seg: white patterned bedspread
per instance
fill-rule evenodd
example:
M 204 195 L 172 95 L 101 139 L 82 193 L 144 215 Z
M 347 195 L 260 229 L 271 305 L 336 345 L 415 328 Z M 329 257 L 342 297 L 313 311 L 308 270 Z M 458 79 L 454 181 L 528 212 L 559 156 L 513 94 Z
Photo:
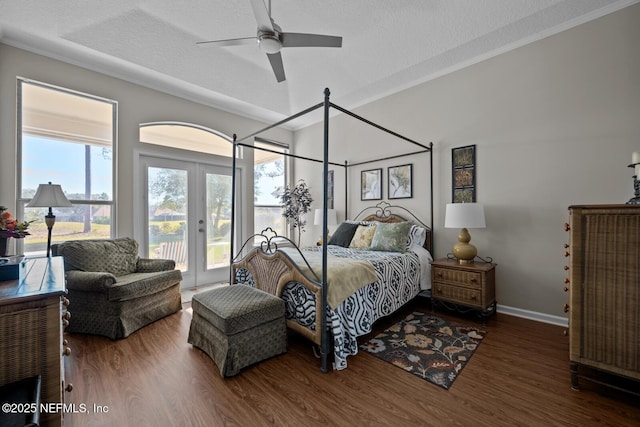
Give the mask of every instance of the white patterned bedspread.
M 426 289 L 431 286 L 425 283 L 420 286 L 421 278 L 430 277 L 429 270 L 430 266 L 428 261 L 431 256 L 422 247 L 417 250 L 409 250 L 403 253 L 362 250 L 328 245 L 328 252 L 336 256 L 371 261 L 379 280 L 356 291 L 334 310 L 328 308 L 328 312 L 334 339 L 334 368 L 338 370 L 347 368 L 346 358 L 358 352 L 357 337 L 371 332 L 373 323 L 378 319 L 391 314 L 417 295 L 422 288 Z M 285 295 L 289 290 L 285 289 L 282 299 L 289 300 L 294 304 L 300 302 L 301 295 Z M 300 306 L 294 308 L 289 304 L 286 304 L 300 315 Z M 319 248 L 305 248 L 303 251 L 319 251 Z M 314 309 L 312 304 L 305 304 L 306 308 Z

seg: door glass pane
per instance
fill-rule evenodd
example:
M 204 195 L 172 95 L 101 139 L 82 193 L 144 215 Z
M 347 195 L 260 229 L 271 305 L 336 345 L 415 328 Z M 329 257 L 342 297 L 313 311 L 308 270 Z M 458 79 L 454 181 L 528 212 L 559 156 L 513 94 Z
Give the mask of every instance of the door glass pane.
M 186 272 L 187 266 L 187 193 L 187 171 L 183 170 L 164 168 L 148 167 L 148 194 L 149 254 L 152 259 L 173 259 L 176 263 L 176 268 Z
M 210 173 L 206 173 L 206 207 L 207 211 L 206 238 L 206 251 L 207 269 L 229 266 L 230 244 L 231 212 L 231 198 L 232 178 L 228 175 L 221 175 Z

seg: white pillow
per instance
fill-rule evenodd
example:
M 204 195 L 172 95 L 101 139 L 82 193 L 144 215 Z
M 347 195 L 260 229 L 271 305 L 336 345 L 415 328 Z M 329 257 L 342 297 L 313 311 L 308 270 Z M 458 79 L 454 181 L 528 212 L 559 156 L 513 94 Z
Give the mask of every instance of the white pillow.
M 424 246 L 427 234 L 427 230 L 423 227 L 416 225 L 412 225 L 409 231 L 406 246 L 407 250 L 413 245 L 417 246 L 422 247 Z

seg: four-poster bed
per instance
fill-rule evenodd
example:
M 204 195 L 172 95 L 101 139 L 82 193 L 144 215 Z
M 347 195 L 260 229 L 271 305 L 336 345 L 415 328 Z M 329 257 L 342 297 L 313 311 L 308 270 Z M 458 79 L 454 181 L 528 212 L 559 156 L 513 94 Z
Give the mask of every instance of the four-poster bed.
M 230 283 L 250 285 L 283 298 L 287 308 L 287 325 L 319 346 L 323 371 L 328 371 L 328 356 L 333 352 L 335 369 L 346 368 L 346 357 L 358 353 L 357 337 L 371 331 L 371 326 L 377 319 L 392 313 L 429 286 L 427 278 L 433 243 L 432 229 L 433 219 L 433 181 L 432 142 L 427 146 L 400 135 L 334 104 L 329 101 L 329 90 L 325 88 L 325 101 L 243 138 L 234 137 L 232 188 L 232 218 L 235 218 L 236 148 L 239 146 L 270 151 L 244 142 L 258 135 L 320 108 L 324 108 L 324 139 L 322 160 L 288 154 L 295 159 L 323 163 L 323 222 L 322 247 L 300 249 L 290 240 L 268 229 L 247 239 L 236 255 L 234 247 L 234 226 L 231 227 L 231 264 Z M 419 155 L 429 153 L 430 193 L 429 209 L 431 214 L 430 225 L 426 225 L 407 209 L 383 202 L 363 210 L 354 219 L 353 229 L 363 227 L 362 232 L 372 234 L 377 230 L 378 234 L 400 232 L 395 247 L 387 248 L 384 243 L 374 251 L 366 247 L 355 248 L 332 244 L 328 239 L 327 217 L 328 165 L 345 167 L 345 218 L 348 207 L 348 168 L 402 157 Z M 331 107 L 366 124 L 420 148 L 413 152 L 350 164 L 333 163 L 328 160 L 329 144 L 329 111 Z M 257 236 L 261 244 L 245 254 L 244 250 L 253 243 Z M 375 209 L 375 213 L 363 217 L 368 209 Z

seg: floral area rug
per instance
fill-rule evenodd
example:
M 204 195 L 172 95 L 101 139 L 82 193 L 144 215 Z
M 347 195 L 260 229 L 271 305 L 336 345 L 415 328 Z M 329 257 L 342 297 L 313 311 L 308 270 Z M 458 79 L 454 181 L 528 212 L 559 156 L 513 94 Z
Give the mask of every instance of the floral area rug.
M 359 347 L 364 350 L 379 358 L 444 388 L 449 389 L 457 376 L 469 360 L 479 344 L 486 334 L 484 330 L 443 319 L 435 316 L 414 312 L 401 321 L 392 326 Z

